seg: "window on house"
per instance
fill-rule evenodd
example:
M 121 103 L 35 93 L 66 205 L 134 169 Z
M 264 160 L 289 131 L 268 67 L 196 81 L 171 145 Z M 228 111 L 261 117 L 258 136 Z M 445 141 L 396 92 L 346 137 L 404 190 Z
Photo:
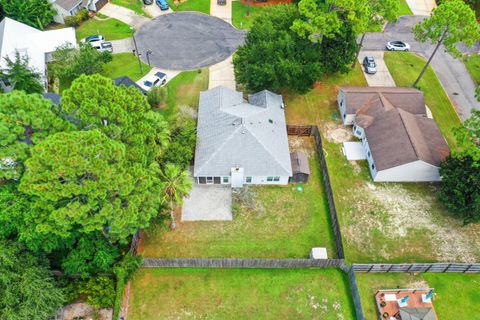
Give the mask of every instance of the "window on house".
M 373 171 L 375 168 L 375 167 L 373 163 L 372 163 L 371 167 Z
M 273 181 L 277 182 L 280 181 L 280 177 L 276 176 L 277 177 L 274 177 Z
M 224 176 L 222 180 L 224 184 L 225 183 L 228 183 L 229 181 L 229 177 L 228 176 Z
M 371 154 L 369 150 L 367 154 L 369 158 L 371 156 Z
M 247 177 L 246 178 L 246 183 L 251 183 L 252 182 L 252 178 L 253 177 L 249 176 Z
M 271 177 L 267 177 L 267 182 L 272 182 L 273 181 L 273 177 L 269 176 Z
M 345 119 L 346 118 L 346 114 L 343 114 L 343 118 Z

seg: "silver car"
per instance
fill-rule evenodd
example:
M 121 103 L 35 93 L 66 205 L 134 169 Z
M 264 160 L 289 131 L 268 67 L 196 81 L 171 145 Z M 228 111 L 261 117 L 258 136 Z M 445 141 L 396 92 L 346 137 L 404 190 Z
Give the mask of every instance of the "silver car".
M 373 56 L 365 56 L 363 60 L 363 65 L 366 73 L 369 74 L 374 74 L 377 72 L 376 65 L 375 61 Z
M 410 50 L 410 46 L 408 43 L 400 41 L 391 41 L 386 44 L 386 49 L 390 51 L 408 51 Z

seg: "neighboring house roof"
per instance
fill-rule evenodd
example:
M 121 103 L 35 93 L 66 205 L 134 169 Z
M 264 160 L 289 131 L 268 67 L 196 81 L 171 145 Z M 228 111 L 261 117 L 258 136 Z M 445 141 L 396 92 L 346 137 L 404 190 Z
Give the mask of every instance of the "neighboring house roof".
M 295 174 L 300 174 L 298 173 L 310 175 L 310 172 L 308 158 L 306 154 L 302 152 L 292 152 L 290 155 L 291 159 L 292 169 L 292 173 Z
M 4 57 L 8 56 L 13 59 L 15 55 L 16 50 L 22 55 L 28 55 L 30 67 L 44 75 L 45 73 L 45 65 L 46 59 L 45 54 L 53 52 L 59 46 L 67 42 L 75 46 L 76 42 L 75 32 L 74 28 L 68 28 L 46 31 L 41 31 L 27 25 L 5 17 L 0 23 L 0 67 L 4 68 L 6 65 Z
M 402 320 L 436 320 L 436 318 L 432 308 L 407 308 L 403 307 L 405 308 L 400 308 L 400 316 Z
M 346 110 L 348 114 L 355 114 L 360 110 L 373 105 L 377 108 L 389 108 L 390 106 L 402 109 L 413 114 L 417 114 L 426 115 L 426 108 L 423 93 L 419 90 L 413 88 L 391 87 L 341 87 L 340 90 L 345 93 Z
M 365 134 L 377 171 L 383 170 L 420 160 L 435 166 L 439 166 L 442 161 L 449 155 L 449 148 L 434 120 L 424 117 L 414 115 L 398 108 L 394 108 L 376 117 L 365 129 Z
M 197 132 L 197 144 L 195 154 L 194 176 L 216 176 L 229 174 L 231 169 L 237 166 L 245 169 L 245 176 L 264 176 L 268 175 L 283 176 L 291 176 L 292 172 L 282 97 L 266 90 L 249 96 L 248 102 L 243 99 L 242 93 L 221 86 L 200 93 Z
M 142 94 L 146 94 L 148 92 L 145 90 L 134 82 L 134 81 L 127 76 L 123 76 L 121 77 L 120 77 L 113 79 L 115 86 L 119 86 L 123 85 L 127 87 L 133 87 L 140 91 Z
M 50 100 L 54 105 L 58 105 L 60 104 L 61 96 L 55 93 L 47 92 L 48 93 L 44 93 L 43 96 L 44 98 Z
M 54 3 L 61 7 L 67 11 L 69 11 L 74 8 L 76 7 L 84 1 L 80 0 L 56 0 Z

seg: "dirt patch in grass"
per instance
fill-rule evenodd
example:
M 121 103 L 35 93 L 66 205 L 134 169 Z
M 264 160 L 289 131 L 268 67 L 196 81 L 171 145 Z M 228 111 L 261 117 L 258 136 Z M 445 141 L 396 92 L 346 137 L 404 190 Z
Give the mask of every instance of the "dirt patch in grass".
M 332 122 L 329 122 L 325 123 L 322 129 L 324 133 L 324 135 L 326 139 L 335 143 L 342 143 L 348 141 L 349 141 L 353 138 L 353 134 L 349 127 L 342 126 L 341 124 Z

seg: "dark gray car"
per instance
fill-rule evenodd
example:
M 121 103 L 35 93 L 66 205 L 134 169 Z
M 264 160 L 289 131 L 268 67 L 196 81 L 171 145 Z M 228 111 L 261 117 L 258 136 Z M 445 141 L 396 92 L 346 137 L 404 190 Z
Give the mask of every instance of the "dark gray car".
M 365 69 L 365 72 L 369 74 L 374 74 L 377 72 L 376 65 L 375 61 L 373 56 L 366 56 L 363 60 L 363 65 Z

